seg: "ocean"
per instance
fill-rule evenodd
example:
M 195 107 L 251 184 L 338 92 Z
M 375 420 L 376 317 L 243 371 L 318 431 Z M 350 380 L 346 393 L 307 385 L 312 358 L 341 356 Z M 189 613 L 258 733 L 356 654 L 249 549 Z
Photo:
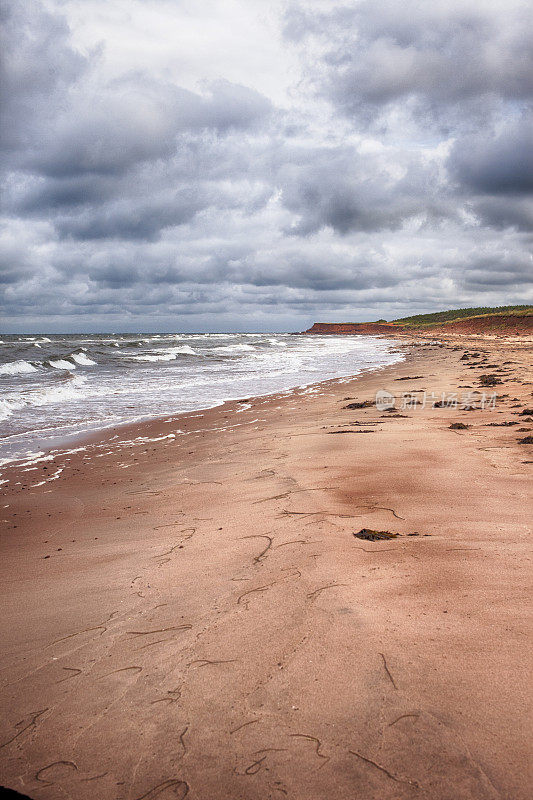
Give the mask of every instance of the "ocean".
M 3 335 L 0 344 L 0 463 L 7 463 L 73 441 L 82 434 L 129 422 L 213 407 L 226 401 L 269 394 L 329 379 L 356 375 L 363 371 L 387 365 L 402 359 L 395 342 L 370 336 L 347 337 L 249 333 L 245 334 L 149 334 Z

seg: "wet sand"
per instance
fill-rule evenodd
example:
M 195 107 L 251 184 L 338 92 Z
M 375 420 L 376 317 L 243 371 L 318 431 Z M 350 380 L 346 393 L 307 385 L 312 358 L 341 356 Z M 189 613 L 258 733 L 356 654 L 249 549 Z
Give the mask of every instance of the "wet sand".
M 344 382 L 330 381 L 305 390 L 124 428 L 91 438 L 80 452 L 10 471 L 2 502 L 1 571 L 2 616 L 0 782 L 34 798 L 189 800 L 344 799 L 525 800 L 531 796 L 530 754 L 531 618 L 531 561 L 526 539 L 530 530 L 533 446 L 518 441 L 533 434 L 533 419 L 522 411 L 532 407 L 531 340 L 454 336 L 440 344 L 415 341 L 403 363 Z M 504 382 L 485 391 L 499 394 L 495 409 L 412 408 L 393 413 L 345 405 L 374 398 L 376 390 L 459 393 L 479 388 L 479 375 L 494 373 Z M 363 528 L 392 531 L 401 535 L 386 541 L 365 541 L 352 535 Z M 471 426 L 463 430 L 449 429 L 457 421 Z M 460 360 L 465 351 L 481 356 Z

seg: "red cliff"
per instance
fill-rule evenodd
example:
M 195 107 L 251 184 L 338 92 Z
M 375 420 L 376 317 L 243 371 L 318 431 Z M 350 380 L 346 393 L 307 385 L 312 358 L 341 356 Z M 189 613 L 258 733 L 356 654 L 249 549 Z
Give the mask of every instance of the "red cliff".
M 312 327 L 304 332 L 306 334 L 318 334 L 323 335 L 332 334 L 339 335 L 339 334 L 350 335 L 389 334 L 398 332 L 402 329 L 397 326 L 387 323 L 370 322 L 368 323 L 314 323 Z
M 390 335 L 407 334 L 414 335 L 427 333 L 438 334 L 467 334 L 481 335 L 485 334 L 501 336 L 533 336 L 533 314 L 486 314 L 430 324 L 418 324 L 418 325 L 381 322 L 357 323 L 316 323 L 303 333 L 308 334 L 329 335 Z

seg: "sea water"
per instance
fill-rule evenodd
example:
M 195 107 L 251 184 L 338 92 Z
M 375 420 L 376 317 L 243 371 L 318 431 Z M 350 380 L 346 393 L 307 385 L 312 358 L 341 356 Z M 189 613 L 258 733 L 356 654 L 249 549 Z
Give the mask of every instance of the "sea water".
M 402 358 L 392 341 L 371 336 L 309 336 L 282 334 L 140 334 L 51 335 L 3 335 L 0 344 L 0 463 L 22 458 L 33 452 L 45 450 L 60 440 L 73 440 L 81 434 L 128 422 L 216 406 L 225 401 L 268 394 L 329 379 L 353 375 L 393 363 Z

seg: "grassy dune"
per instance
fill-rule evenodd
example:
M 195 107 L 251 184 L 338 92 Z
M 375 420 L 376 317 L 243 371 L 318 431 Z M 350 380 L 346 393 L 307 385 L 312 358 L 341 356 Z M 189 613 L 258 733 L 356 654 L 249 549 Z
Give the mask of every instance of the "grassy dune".
M 513 306 L 487 307 L 480 307 L 451 310 L 427 314 L 423 314 L 411 316 L 394 320 L 391 324 L 403 327 L 425 327 L 455 322 L 459 320 L 464 321 L 488 317 L 503 316 L 507 317 L 511 315 L 524 316 L 528 316 L 533 315 L 533 306 L 529 305 L 515 305 Z

